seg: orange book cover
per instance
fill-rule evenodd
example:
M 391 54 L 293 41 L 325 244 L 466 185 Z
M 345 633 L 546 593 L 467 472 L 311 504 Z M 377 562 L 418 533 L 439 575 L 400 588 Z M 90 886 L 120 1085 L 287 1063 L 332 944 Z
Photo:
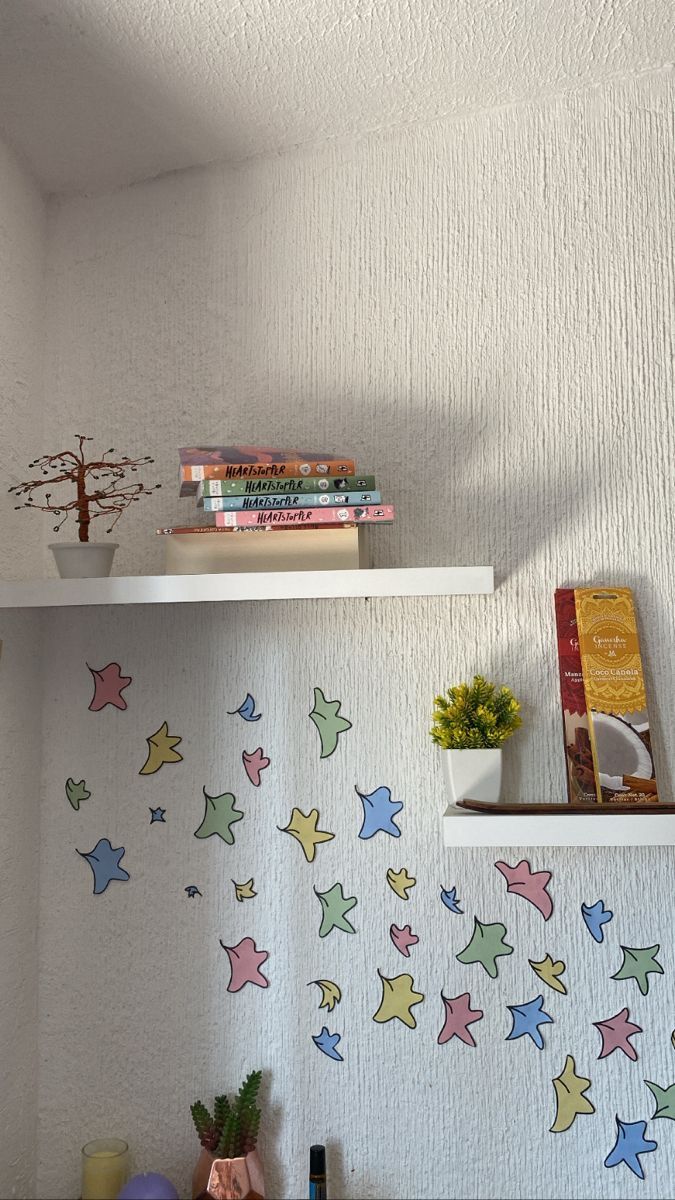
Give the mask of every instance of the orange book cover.
M 288 451 L 266 448 L 233 446 L 223 447 L 182 448 L 179 452 L 180 460 L 181 495 L 195 495 L 199 482 L 204 480 L 279 479 L 296 477 L 349 476 L 355 473 L 355 463 L 353 459 L 317 454 L 305 454 L 297 450 Z

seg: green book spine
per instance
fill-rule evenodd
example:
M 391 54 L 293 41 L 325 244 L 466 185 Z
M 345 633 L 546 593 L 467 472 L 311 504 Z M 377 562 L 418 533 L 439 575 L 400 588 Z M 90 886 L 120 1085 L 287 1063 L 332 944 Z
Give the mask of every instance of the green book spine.
M 341 477 L 301 477 L 269 479 L 250 479 L 204 480 L 199 483 L 197 491 L 198 504 L 205 497 L 243 495 L 248 496 L 296 493 L 316 493 L 317 489 L 329 492 L 343 492 L 372 491 L 375 487 L 375 475 L 352 476 Z

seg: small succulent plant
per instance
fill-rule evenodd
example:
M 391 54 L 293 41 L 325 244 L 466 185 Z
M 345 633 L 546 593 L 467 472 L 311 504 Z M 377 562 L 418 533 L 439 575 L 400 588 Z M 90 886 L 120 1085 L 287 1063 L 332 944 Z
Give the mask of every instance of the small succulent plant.
M 215 1097 L 213 1115 L 200 1100 L 191 1105 L 191 1114 L 201 1145 L 218 1158 L 236 1158 L 244 1156 L 256 1148 L 261 1118 L 261 1110 L 255 1106 L 262 1077 L 262 1071 L 254 1071 L 249 1074 L 241 1086 L 235 1099 L 230 1101 L 224 1093 Z
M 464 683 L 448 688 L 446 694 L 435 696 L 434 703 L 433 723 L 430 732 L 433 741 L 443 749 L 464 749 L 497 748 L 521 726 L 520 705 L 508 687 L 498 687 L 477 674 L 471 684 Z

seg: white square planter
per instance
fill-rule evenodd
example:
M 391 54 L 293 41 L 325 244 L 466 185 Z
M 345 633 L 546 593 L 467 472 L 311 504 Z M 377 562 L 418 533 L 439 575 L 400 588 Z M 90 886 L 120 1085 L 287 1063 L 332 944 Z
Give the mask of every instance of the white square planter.
M 450 801 L 455 804 L 462 799 L 470 799 L 498 803 L 501 793 L 502 753 L 501 749 L 452 749 L 442 751 L 442 768 Z

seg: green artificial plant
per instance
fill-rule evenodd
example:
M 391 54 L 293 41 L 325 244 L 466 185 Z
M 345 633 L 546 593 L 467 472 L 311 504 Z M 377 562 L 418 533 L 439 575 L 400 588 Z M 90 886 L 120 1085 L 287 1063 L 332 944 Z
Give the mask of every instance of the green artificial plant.
M 191 1114 L 201 1145 L 217 1158 L 236 1158 L 244 1156 L 256 1148 L 261 1116 L 261 1111 L 255 1106 L 262 1076 L 262 1071 L 254 1071 L 247 1076 L 235 1099 L 231 1101 L 224 1094 L 215 1097 L 213 1115 L 202 1102 L 198 1101 L 191 1105 Z
M 430 734 L 434 742 L 444 749 L 473 749 L 500 748 L 505 740 L 523 724 L 519 714 L 520 705 L 507 686 L 498 687 L 477 674 L 471 684 L 464 683 L 448 688 L 444 695 L 437 695 L 434 700 L 433 722 Z

